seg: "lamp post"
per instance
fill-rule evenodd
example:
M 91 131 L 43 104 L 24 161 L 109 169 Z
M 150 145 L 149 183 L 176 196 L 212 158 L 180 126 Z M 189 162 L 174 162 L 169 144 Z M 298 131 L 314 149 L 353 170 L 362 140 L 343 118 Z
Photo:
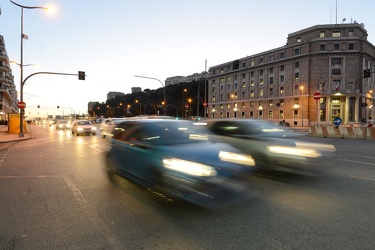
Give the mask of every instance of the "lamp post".
M 183 98 L 182 103 L 182 112 L 183 116 L 182 114 L 182 118 L 183 120 L 185 115 L 186 117 L 184 110 L 186 109 L 185 104 L 186 106 L 185 96 L 185 92 L 186 94 L 187 90 L 188 89 L 184 88 L 183 92 L 183 96 L 182 100 Z
M 200 82 L 204 76 L 209 72 L 205 71 L 201 76 L 199 79 L 198 83 L 197 98 L 197 117 L 199 116 L 200 100 Z
M 139 115 L 143 115 L 141 113 L 141 102 L 139 100 L 135 100 L 136 103 L 139 103 Z
M 301 86 L 300 88 L 302 93 L 302 97 L 300 98 L 302 98 L 301 105 L 301 114 L 302 116 L 301 115 L 302 119 L 302 128 L 303 126 L 303 121 L 304 117 L 303 110 L 303 94 L 304 86 Z
M 28 36 L 23 33 L 23 15 L 24 9 L 41 9 L 48 10 L 48 9 L 44 7 L 34 6 L 24 6 L 14 2 L 10 0 L 10 2 L 19 7 L 21 7 L 21 43 L 20 48 L 21 46 L 20 55 L 20 102 L 23 102 L 23 66 L 27 66 L 23 64 L 23 39 L 28 39 Z M 23 122 L 24 110 L 22 107 L 20 110 L 20 128 L 19 137 L 24 137 L 23 128 Z
M 155 80 L 161 82 L 159 83 L 163 86 L 164 100 L 163 100 L 165 105 L 164 106 L 164 115 L 166 115 L 166 90 L 165 86 L 159 79 L 150 77 L 135 75 L 135 77 L 137 77 L 142 78 Z
M 192 100 L 190 97 L 188 100 L 189 104 L 189 108 L 190 116 L 191 119 L 191 111 L 192 113 L 191 108 L 191 104 Z

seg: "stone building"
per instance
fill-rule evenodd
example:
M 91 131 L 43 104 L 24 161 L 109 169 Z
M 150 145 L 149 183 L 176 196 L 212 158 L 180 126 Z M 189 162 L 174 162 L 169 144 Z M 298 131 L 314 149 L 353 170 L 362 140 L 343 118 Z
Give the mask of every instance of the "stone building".
M 374 97 L 375 47 L 367 39 L 368 34 L 363 24 L 356 23 L 342 24 L 318 25 L 289 34 L 286 45 L 281 47 L 211 67 L 207 76 L 208 84 L 208 105 L 206 113 L 207 118 L 255 118 L 266 119 L 278 122 L 284 120 L 292 126 L 320 125 L 333 124 L 333 120 L 337 117 L 341 118 L 343 124 L 358 124 L 365 121 L 369 116 L 374 117 Z M 364 78 L 364 72 L 367 68 L 370 72 L 368 77 Z

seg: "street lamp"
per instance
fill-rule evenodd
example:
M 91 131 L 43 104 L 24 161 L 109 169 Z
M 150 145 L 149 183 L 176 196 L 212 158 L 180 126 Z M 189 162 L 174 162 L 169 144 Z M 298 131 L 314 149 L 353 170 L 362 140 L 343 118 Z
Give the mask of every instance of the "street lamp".
M 192 100 L 190 97 L 188 100 L 189 104 L 190 116 L 191 118 L 191 104 Z
M 183 111 L 186 109 L 185 104 L 186 106 L 185 96 L 185 92 L 186 94 L 187 90 L 188 89 L 184 88 L 183 92 L 183 96 L 182 100 L 183 98 L 182 105 L 182 114 L 186 113 Z M 183 117 L 185 116 L 187 115 L 183 115 Z
M 27 35 L 23 33 L 23 13 L 25 8 L 28 9 L 41 9 L 48 10 L 48 8 L 36 6 L 24 6 L 14 2 L 10 0 L 10 2 L 19 7 L 21 7 L 21 43 L 20 48 L 21 46 L 20 55 L 20 102 L 23 102 L 23 67 L 27 65 L 23 65 L 23 39 L 28 39 Z M 24 137 L 23 128 L 23 122 L 24 110 L 22 107 L 20 110 L 20 128 L 19 137 Z
M 166 115 L 166 90 L 165 86 L 159 79 L 150 77 L 142 76 L 135 75 L 135 77 L 137 77 L 142 78 L 155 80 L 161 82 L 159 83 L 163 86 L 164 100 L 163 100 L 165 104 L 164 107 L 164 115 Z
M 300 88 L 302 93 L 302 97 L 300 98 L 302 98 L 301 102 L 301 106 L 302 120 L 302 128 L 303 126 L 303 121 L 304 117 L 303 112 L 303 94 L 304 86 L 301 86 Z
M 139 103 L 139 111 L 140 115 L 142 115 L 141 112 L 141 102 L 139 100 L 135 100 L 136 103 Z

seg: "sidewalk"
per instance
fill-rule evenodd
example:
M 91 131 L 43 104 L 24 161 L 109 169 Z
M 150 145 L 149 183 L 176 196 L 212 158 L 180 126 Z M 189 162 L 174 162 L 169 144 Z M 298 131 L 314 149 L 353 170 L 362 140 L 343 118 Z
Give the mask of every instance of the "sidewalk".
M 24 133 L 24 137 L 19 137 L 19 133 L 15 134 L 8 133 L 8 126 L 4 125 L 0 125 L 0 143 L 7 142 L 17 141 L 30 139 L 31 138 L 30 133 Z

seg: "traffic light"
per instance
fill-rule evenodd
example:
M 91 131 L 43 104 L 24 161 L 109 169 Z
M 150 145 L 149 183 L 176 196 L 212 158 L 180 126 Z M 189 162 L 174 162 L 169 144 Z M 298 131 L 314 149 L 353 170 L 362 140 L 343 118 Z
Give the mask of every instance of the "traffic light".
M 81 80 L 85 80 L 85 72 L 83 71 L 78 71 L 78 79 Z
M 59 109 L 59 106 L 56 107 Z
M 370 69 L 364 69 L 364 73 L 362 74 L 364 74 L 363 78 L 367 78 L 371 77 L 371 73 Z
M 37 105 L 37 108 L 40 108 L 40 105 Z

